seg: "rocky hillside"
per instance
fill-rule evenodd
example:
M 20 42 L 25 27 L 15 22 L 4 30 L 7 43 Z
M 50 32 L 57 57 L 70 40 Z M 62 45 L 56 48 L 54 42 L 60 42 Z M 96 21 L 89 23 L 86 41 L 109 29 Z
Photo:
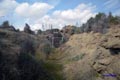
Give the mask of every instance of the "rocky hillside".
M 81 28 L 81 32 L 91 32 L 91 31 L 95 32 L 106 33 L 107 31 L 110 27 L 115 27 L 110 25 L 115 25 L 120 24 L 120 17 L 118 16 L 112 16 L 112 13 L 109 13 L 109 15 L 107 15 L 103 13 L 100 13 L 98 14 L 93 18 L 93 17 L 88 20 L 87 23 L 83 24 Z
M 107 17 L 104 13 L 99 13 L 95 18 L 91 18 L 87 23 L 83 25 L 80 29 L 74 26 L 69 25 L 64 27 L 62 30 L 56 29 L 52 29 L 44 31 L 38 30 L 37 34 L 33 31 L 32 31 L 29 25 L 25 23 L 24 31 L 20 31 L 14 28 L 14 26 L 10 25 L 8 21 L 3 22 L 3 23 L 0 27 L 0 80 L 120 80 L 120 27 L 120 19 L 119 17 L 115 17 L 110 14 Z
M 92 33 L 94 32 L 78 34 L 72 36 L 67 43 L 60 47 L 58 51 L 57 50 L 58 54 L 54 55 L 52 55 L 52 58 L 57 60 L 62 64 L 64 65 L 64 69 L 63 72 L 65 76 L 66 80 L 120 80 L 120 60 L 120 26 L 114 26 L 116 25 L 112 26 L 111 25 L 112 29 L 111 27 L 106 34 L 96 33 Z M 112 74 L 112 76 L 109 75 Z M 107 75 L 109 76 L 106 76 Z
M 45 67 L 46 64 L 41 60 L 40 59 L 45 59 L 48 54 L 51 51 L 46 49 L 50 47 L 50 44 L 46 37 L 37 35 L 32 35 L 30 30 L 26 30 L 25 32 L 21 32 L 16 30 L 12 27 L 8 25 L 8 22 L 5 22 L 7 23 L 6 27 L 5 25 L 1 27 L 0 32 L 0 80 L 54 80 L 54 76 L 53 76 L 47 71 Z M 41 55 L 42 58 L 39 59 L 35 56 L 37 55 Z

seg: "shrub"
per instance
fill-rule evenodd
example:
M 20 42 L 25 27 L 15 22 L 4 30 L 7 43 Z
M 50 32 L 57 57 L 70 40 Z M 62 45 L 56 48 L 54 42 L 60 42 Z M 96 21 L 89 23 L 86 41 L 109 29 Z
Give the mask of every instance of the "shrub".
M 39 29 L 37 32 L 38 36 L 40 34 L 42 34 L 42 30 Z
M 81 54 L 76 56 L 72 58 L 72 61 L 77 61 L 81 59 L 84 59 L 82 58 L 86 55 L 83 53 Z
M 119 24 L 119 21 L 117 17 L 111 17 L 110 19 L 110 23 L 117 24 Z
M 21 53 L 29 53 L 34 55 L 35 52 L 34 41 L 30 39 L 25 39 L 21 44 Z
M 45 53 L 46 57 L 46 59 L 49 57 L 50 53 L 54 52 L 53 51 L 53 49 L 50 44 L 45 44 L 43 47 L 43 53 Z
M 52 75 L 53 80 L 64 80 L 62 73 L 63 66 L 60 64 L 50 61 L 46 61 L 44 64 L 44 68 L 49 72 L 50 72 L 51 77 Z
M 9 21 L 4 21 L 2 25 L 3 27 L 7 27 L 10 26 L 9 23 Z
M 43 66 L 43 62 L 37 61 L 33 56 L 29 54 L 21 53 L 18 58 L 18 68 L 20 72 L 21 80 L 53 80 L 49 74 L 45 69 Z
M 0 54 L 0 80 L 20 80 L 19 72 L 18 71 L 14 62 L 13 56 L 14 57 L 13 55 L 9 55 L 3 54 L 1 51 Z
M 98 20 L 104 15 L 106 14 L 102 13 L 98 13 L 95 18 Z

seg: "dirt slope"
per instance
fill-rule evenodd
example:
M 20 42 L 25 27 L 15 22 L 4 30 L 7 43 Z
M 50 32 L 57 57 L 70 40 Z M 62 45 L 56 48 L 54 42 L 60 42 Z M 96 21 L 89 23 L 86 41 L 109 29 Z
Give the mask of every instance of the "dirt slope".
M 114 28 L 109 29 L 108 33 L 104 34 L 89 32 L 91 33 L 85 33 L 81 34 L 73 35 L 66 44 L 62 46 L 57 50 L 58 54 L 52 55 L 52 58 L 57 60 L 64 65 L 64 69 L 63 72 L 66 79 L 67 80 L 120 80 L 120 44 L 120 28 L 116 27 L 112 27 Z M 108 75 L 110 76 L 105 76 Z

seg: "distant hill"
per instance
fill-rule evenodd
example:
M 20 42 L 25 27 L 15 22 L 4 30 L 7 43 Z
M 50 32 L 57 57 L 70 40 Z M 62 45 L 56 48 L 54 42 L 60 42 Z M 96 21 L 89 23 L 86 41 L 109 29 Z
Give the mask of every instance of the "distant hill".
M 112 16 L 112 15 L 110 12 L 109 15 L 107 15 L 103 13 L 99 13 L 94 17 L 96 18 L 91 18 L 86 22 L 88 23 L 83 24 L 81 28 L 81 32 L 91 32 L 91 31 L 95 32 L 106 33 L 109 27 L 110 29 L 111 25 L 115 25 L 120 24 L 120 17 L 118 16 Z

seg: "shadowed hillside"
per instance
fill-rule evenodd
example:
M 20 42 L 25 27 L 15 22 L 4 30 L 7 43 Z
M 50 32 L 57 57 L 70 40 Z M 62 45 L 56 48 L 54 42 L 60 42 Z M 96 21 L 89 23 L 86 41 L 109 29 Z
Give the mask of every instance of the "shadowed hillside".
M 47 67 L 48 63 L 44 62 L 44 61 L 52 50 L 52 46 L 51 48 L 50 43 L 46 37 L 42 35 L 35 35 L 31 29 L 30 31 L 30 27 L 26 24 L 25 29 L 24 31 L 18 31 L 13 27 L 10 26 L 8 22 L 9 21 L 7 21 L 3 23 L 0 29 L 0 80 L 57 80 L 55 76 L 48 71 Z M 53 65 L 49 63 L 50 66 L 54 67 L 54 65 L 52 66 Z

